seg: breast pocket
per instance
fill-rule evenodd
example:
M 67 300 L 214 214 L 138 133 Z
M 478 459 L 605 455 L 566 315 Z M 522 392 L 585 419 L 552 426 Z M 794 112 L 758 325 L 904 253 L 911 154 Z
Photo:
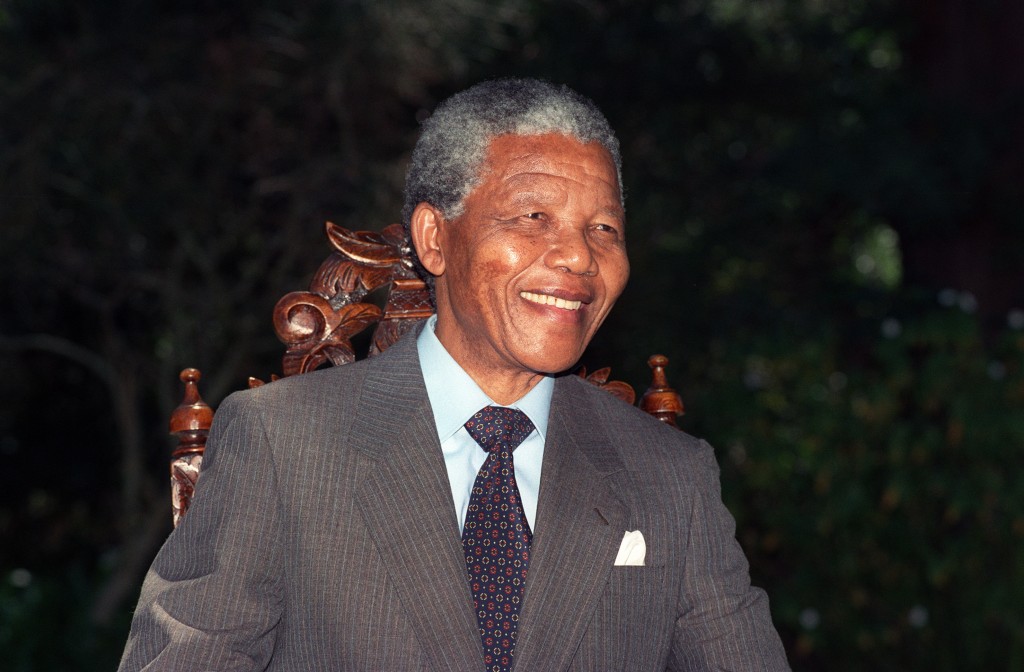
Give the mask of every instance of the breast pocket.
M 617 566 L 612 568 L 603 594 L 588 629 L 587 638 L 602 656 L 592 669 L 613 670 L 638 670 L 649 669 L 658 661 L 663 659 L 670 643 L 674 620 L 667 567 L 663 566 Z
M 624 601 L 650 603 L 655 596 L 663 596 L 666 588 L 666 566 L 617 566 L 612 568 L 605 594 L 605 598 L 615 598 L 615 601 Z

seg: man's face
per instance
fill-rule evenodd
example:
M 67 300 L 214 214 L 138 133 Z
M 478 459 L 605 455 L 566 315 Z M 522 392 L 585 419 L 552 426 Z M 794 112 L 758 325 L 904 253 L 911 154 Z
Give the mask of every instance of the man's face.
M 557 133 L 534 136 L 499 136 L 493 140 L 481 170 L 481 183 L 465 198 L 463 214 L 449 222 L 433 210 L 436 224 L 432 238 L 437 253 L 419 248 L 425 266 L 437 276 L 438 339 L 488 394 L 488 384 L 539 379 L 537 374 L 556 373 L 570 368 L 578 359 L 624 288 L 628 275 L 623 212 L 615 167 L 609 153 L 596 142 L 585 144 Z

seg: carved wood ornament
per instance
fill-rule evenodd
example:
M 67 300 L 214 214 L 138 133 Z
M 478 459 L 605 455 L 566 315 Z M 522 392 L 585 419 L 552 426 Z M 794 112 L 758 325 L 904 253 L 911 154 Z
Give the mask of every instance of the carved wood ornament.
M 333 250 L 314 275 L 308 291 L 292 292 L 280 298 L 273 311 L 274 329 L 286 348 L 282 363 L 282 376 L 291 376 L 314 370 L 325 364 L 342 365 L 356 360 L 352 338 L 375 324 L 368 356 L 379 354 L 435 311 L 427 284 L 415 274 L 412 249 L 400 224 L 392 224 L 380 232 L 354 232 L 327 221 L 325 231 Z M 214 412 L 202 399 L 198 390 L 199 370 L 184 369 L 179 377 L 185 385 L 184 399 L 171 415 L 170 432 L 179 439 L 171 461 L 172 508 L 175 527 L 189 508 Z M 674 427 L 676 416 L 683 414 L 683 402 L 677 393 L 667 385 L 664 370 L 668 359 L 658 354 L 649 359 L 654 382 L 641 399 L 641 408 Z M 632 405 L 636 400 L 634 389 L 622 381 L 609 381 L 610 368 L 601 368 L 588 376 L 583 368 L 578 375 Z M 391 284 L 383 308 L 364 300 L 372 291 Z M 265 384 L 261 379 L 249 378 L 249 388 Z

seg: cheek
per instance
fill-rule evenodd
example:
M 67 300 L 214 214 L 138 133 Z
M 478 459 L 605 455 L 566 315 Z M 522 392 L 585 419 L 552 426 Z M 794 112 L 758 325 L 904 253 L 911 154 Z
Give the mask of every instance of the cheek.
M 478 282 L 484 282 L 499 287 L 515 278 L 521 271 L 529 266 L 529 261 L 537 256 L 536 252 L 541 246 L 533 241 L 518 241 L 514 243 L 509 243 L 498 246 L 476 260 L 474 272 Z
M 615 300 L 625 287 L 630 273 L 630 269 L 628 259 L 623 254 L 608 259 L 602 267 L 602 273 L 605 278 L 605 283 L 610 299 Z
M 482 262 L 478 265 L 478 279 L 482 281 L 492 280 L 493 281 L 508 272 L 508 265 L 501 260 L 497 259 L 489 259 Z
M 628 281 L 630 273 L 630 267 L 628 261 L 623 261 L 622 265 L 620 269 L 619 278 L 617 288 L 617 296 L 623 291 Z

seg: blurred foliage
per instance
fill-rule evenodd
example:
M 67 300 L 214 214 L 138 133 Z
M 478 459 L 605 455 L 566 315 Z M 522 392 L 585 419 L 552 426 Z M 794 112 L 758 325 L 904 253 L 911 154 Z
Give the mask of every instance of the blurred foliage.
M 104 573 L 91 573 L 83 567 L 83 563 L 70 563 L 64 572 L 48 572 L 36 577 L 23 567 L 12 570 L 0 585 L 0 647 L 4 652 L 3 669 L 14 672 L 80 670 L 107 670 L 116 668 L 129 626 L 130 614 L 126 609 L 110 622 L 102 625 L 94 623 L 88 608 L 82 608 L 95 600 L 97 588 L 105 577 Z
M 957 307 L 903 306 L 899 312 L 910 317 L 851 321 L 843 332 L 813 332 L 794 340 L 755 336 L 736 339 L 708 365 L 713 374 L 704 397 L 690 408 L 701 433 L 719 442 L 728 504 L 742 522 L 740 540 L 749 553 L 755 579 L 771 587 L 776 622 L 790 633 L 793 664 L 805 669 L 872 669 L 911 670 L 1020 669 L 1024 662 L 1024 632 L 1018 591 L 1024 563 L 1024 490 L 1012 467 L 1024 454 L 1024 414 L 1011 412 L 1024 406 L 1024 328 L 1006 329 L 991 348 L 984 347 L 977 320 Z M 847 663 L 836 665 L 836 651 Z
M 7 0 L 0 3 L 0 456 L 14 475 L 0 497 L 0 642 L 6 670 L 113 668 L 143 571 L 168 527 L 165 422 L 178 394 L 176 371 L 189 364 L 205 370 L 204 395 L 214 404 L 247 378 L 280 369 L 268 316 L 279 295 L 303 286 L 325 253 L 321 224 L 328 218 L 353 228 L 380 228 L 398 217 L 404 168 L 420 121 L 443 97 L 485 77 L 526 74 L 568 83 L 604 108 L 623 143 L 633 278 L 584 362 L 643 386 L 647 354 L 664 351 L 689 409 L 684 426 L 719 446 L 725 492 L 757 583 L 767 588 L 795 670 L 1024 669 L 1020 540 L 1024 530 L 1024 498 L 1010 468 L 1023 446 L 1024 208 L 1019 201 L 1024 145 L 1024 59 L 1015 27 L 1024 28 L 1024 11 L 1009 3 L 800 0 L 335 0 L 220 2 Z

